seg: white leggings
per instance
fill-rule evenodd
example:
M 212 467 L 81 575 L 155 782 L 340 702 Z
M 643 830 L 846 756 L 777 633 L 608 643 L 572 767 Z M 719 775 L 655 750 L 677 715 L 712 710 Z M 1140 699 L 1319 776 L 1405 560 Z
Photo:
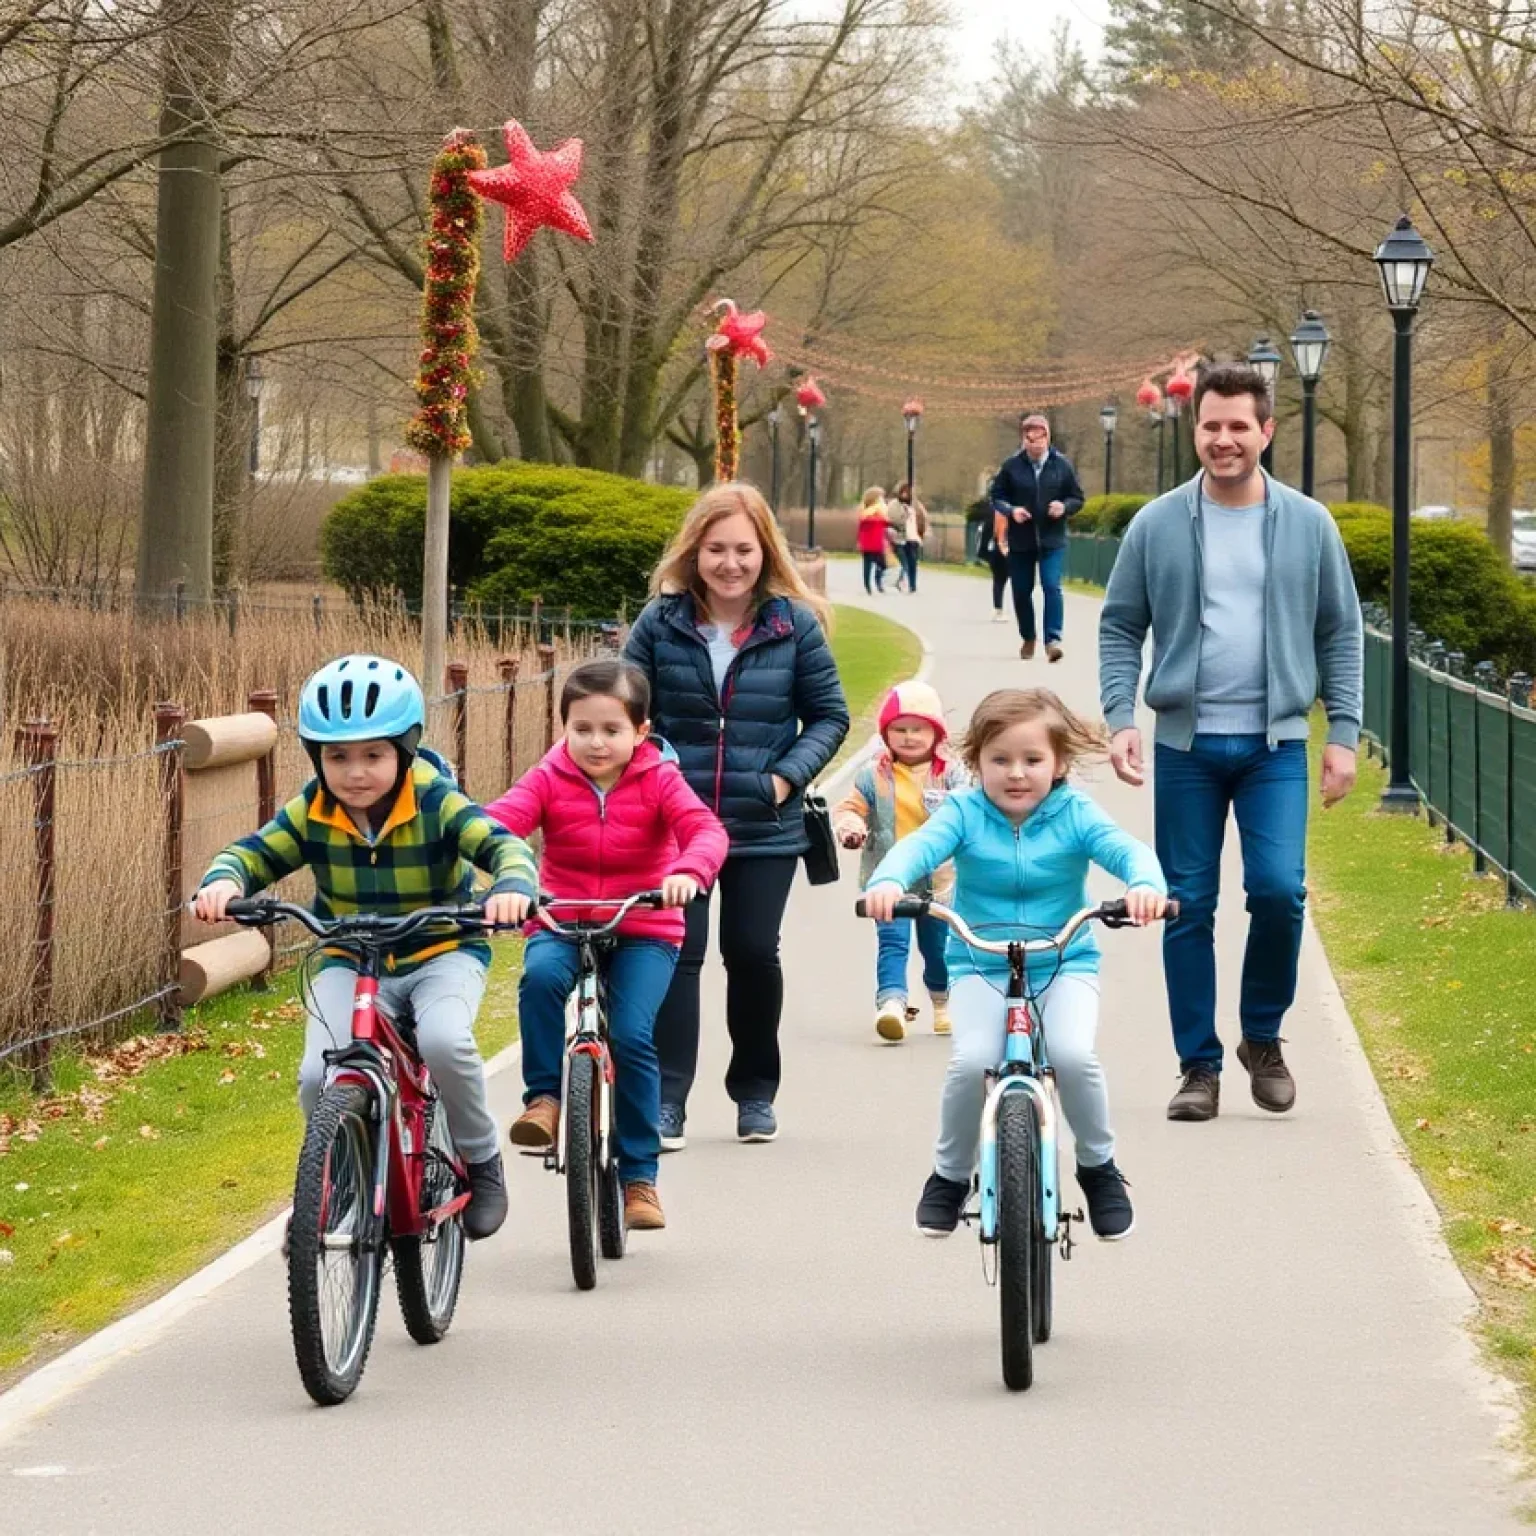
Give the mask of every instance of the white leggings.
M 940 1129 L 935 1152 L 935 1171 L 948 1180 L 968 1183 L 976 1165 L 986 1071 L 1002 1062 L 1006 1039 L 1006 1000 L 1000 991 L 979 975 L 967 974 L 951 985 L 952 1053 L 942 1093 Z M 1100 998 L 1097 978 L 1079 974 L 1058 975 L 1039 1001 L 1049 1061 L 1055 1071 L 1063 1111 L 1075 1137 L 1078 1166 L 1099 1166 L 1113 1157 L 1114 1144 L 1104 1072 L 1094 1050 Z

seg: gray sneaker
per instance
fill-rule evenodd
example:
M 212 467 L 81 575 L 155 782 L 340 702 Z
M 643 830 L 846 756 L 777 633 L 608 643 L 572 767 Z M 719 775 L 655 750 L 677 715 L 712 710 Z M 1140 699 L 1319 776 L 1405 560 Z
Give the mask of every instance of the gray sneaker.
M 1199 1122 L 1214 1119 L 1219 1112 L 1220 1076 L 1209 1069 L 1197 1067 L 1184 1073 L 1179 1090 L 1175 1093 L 1168 1107 L 1167 1118 L 1174 1121 Z
M 660 1147 L 662 1152 L 673 1152 L 686 1148 L 685 1123 L 685 1111 L 681 1105 L 662 1103 L 659 1117 Z
M 774 1108 L 768 1101 L 742 1101 L 738 1106 L 737 1125 L 738 1140 L 745 1143 L 771 1142 L 777 1138 L 778 1130 Z

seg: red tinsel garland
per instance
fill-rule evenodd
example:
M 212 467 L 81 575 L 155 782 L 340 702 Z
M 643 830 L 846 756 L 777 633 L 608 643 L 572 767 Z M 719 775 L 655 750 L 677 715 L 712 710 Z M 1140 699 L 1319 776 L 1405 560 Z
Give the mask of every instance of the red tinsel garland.
M 409 446 L 430 458 L 454 457 L 471 444 L 467 421 L 467 400 L 479 379 L 471 364 L 479 344 L 473 313 L 480 266 L 479 247 L 484 207 L 469 184 L 469 172 L 486 168 L 486 153 L 469 131 L 458 129 L 447 137 L 434 162 L 429 185 L 431 216 L 422 312 L 423 347 L 415 389 L 421 406 L 405 431 Z

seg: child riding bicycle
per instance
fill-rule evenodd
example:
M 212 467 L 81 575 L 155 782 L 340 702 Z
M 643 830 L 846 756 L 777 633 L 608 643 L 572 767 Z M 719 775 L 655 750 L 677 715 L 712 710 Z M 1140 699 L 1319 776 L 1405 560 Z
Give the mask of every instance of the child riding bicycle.
M 1075 762 L 1108 749 L 1103 730 L 1081 721 L 1048 689 L 994 691 L 979 704 L 965 737 L 962 756 L 981 786 L 951 794 L 922 827 L 898 843 L 872 873 L 864 899 L 868 917 L 889 921 L 897 900 L 952 858 L 957 872 L 953 907 L 971 927 L 1056 933 L 1086 901 L 1085 882 L 1089 863 L 1096 863 L 1126 883 L 1127 910 L 1137 923 L 1158 919 L 1166 909 L 1166 885 L 1153 852 L 1121 830 L 1089 797 L 1065 782 Z M 1077 1143 L 1077 1175 L 1096 1237 L 1114 1241 L 1129 1235 L 1135 1219 L 1123 1176 L 1116 1165 L 1105 1078 L 1094 1048 L 1099 1002 L 1097 944 L 1084 926 L 1061 953 L 1030 957 L 1028 973 L 1065 1115 Z M 917 1207 L 917 1226 L 927 1235 L 941 1237 L 954 1232 L 969 1191 L 977 1155 L 986 1072 L 1004 1057 L 1006 961 L 949 940 L 953 1053 L 943 1089 L 935 1165 Z
M 427 719 L 422 691 L 412 675 L 393 660 L 351 654 L 324 666 L 303 685 L 297 731 L 318 775 L 263 828 L 226 848 L 211 862 L 195 901 L 196 916 L 209 923 L 222 921 L 230 900 L 251 895 L 308 865 L 317 885 L 313 909 L 322 918 L 366 912 L 394 918 L 430 906 L 468 903 L 474 896 L 473 864 L 493 877 L 484 915 L 493 924 L 520 922 L 538 885 L 528 844 L 503 832 L 459 790 L 439 758 L 419 744 Z M 472 1198 L 463 1215 L 467 1235 L 478 1240 L 494 1233 L 506 1219 L 507 1199 L 496 1124 L 488 1107 L 483 1063 L 473 1032 L 492 954 L 485 940 L 434 935 L 403 945 L 388 957 L 379 987 L 378 1006 L 391 1016 L 411 1015 L 418 1050 L 436 1082 L 454 1144 L 466 1163 Z M 351 1040 L 356 966 L 348 956 L 325 955 L 306 995 L 308 1018 L 298 1095 L 306 1117 L 312 1112 L 326 1077 L 324 1054 Z
M 922 826 L 952 791 L 971 786 L 971 774 L 950 750 L 941 701 L 932 686 L 910 680 L 889 690 L 877 719 L 882 746 L 856 775 L 849 793 L 836 807 L 835 828 L 843 847 L 862 848 L 861 877 L 866 882 L 895 842 Z M 908 1017 L 907 972 L 913 927 L 923 961 L 923 979 L 930 996 L 935 1034 L 950 1034 L 949 980 L 945 957 L 947 930 L 936 918 L 882 922 L 878 927 L 875 1033 L 882 1039 L 896 1044 L 905 1038 Z M 934 895 L 933 882 L 925 880 L 917 894 Z
M 576 666 L 566 681 L 559 704 L 564 735 L 543 760 L 486 810 L 489 817 L 521 837 L 543 828 L 542 888 L 554 898 L 600 901 L 660 887 L 666 910 L 634 908 L 618 926 L 619 943 L 607 960 L 608 1023 L 616 1070 L 616 1143 L 628 1228 L 658 1230 L 666 1223 L 656 1187 L 659 1154 L 660 1076 L 653 1029 L 684 939 L 683 908 L 715 880 L 729 847 L 725 830 L 650 736 L 650 687 L 644 672 L 625 660 L 603 659 Z M 526 1107 L 508 1134 L 518 1148 L 536 1154 L 553 1146 L 558 1125 L 566 1004 L 577 978 L 579 954 L 573 941 L 531 925 L 519 995 Z

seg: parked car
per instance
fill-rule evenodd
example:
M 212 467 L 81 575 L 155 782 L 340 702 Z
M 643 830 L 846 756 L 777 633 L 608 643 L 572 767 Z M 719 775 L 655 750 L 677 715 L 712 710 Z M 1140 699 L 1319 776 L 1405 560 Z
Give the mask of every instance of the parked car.
M 1454 508 L 1448 505 L 1428 504 L 1414 509 L 1411 514 L 1414 519 L 1430 521 L 1454 521 L 1457 515 Z
M 1515 509 L 1512 514 L 1511 558 L 1515 569 L 1524 572 L 1536 572 L 1536 510 L 1524 509 Z

